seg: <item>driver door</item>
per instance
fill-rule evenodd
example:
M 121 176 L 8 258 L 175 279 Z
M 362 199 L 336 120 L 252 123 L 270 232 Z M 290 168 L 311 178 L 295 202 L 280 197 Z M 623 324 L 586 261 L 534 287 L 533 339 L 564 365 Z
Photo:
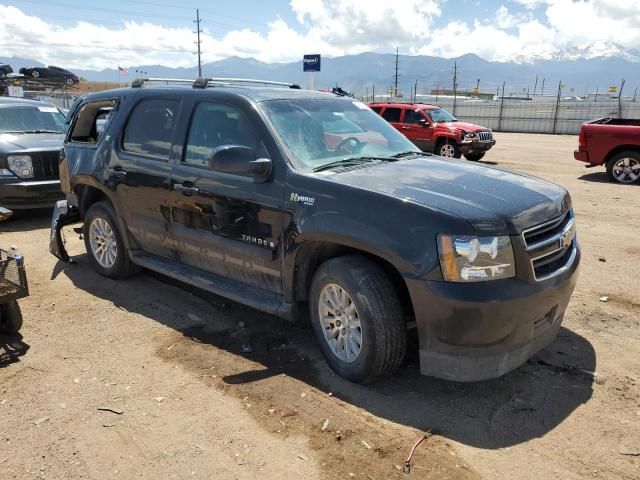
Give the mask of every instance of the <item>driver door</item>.
M 401 129 L 401 132 L 419 148 L 424 151 L 430 152 L 433 151 L 434 146 L 433 135 L 433 128 L 429 120 L 421 109 L 405 108 L 403 111 L 403 117 Z

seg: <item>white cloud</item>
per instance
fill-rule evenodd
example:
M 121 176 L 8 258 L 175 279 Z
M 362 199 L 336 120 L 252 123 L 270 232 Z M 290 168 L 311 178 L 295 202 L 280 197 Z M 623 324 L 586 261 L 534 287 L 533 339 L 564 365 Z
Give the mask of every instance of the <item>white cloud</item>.
M 360 53 L 367 51 L 392 51 L 396 45 L 405 53 L 450 56 L 474 53 L 490 60 L 500 60 L 521 54 L 530 55 L 543 54 L 569 46 L 581 46 L 596 40 L 614 41 L 630 47 L 640 47 L 640 0 L 513 0 L 497 9 L 489 18 L 478 18 L 468 23 L 454 18 L 443 19 L 442 6 L 446 0 L 405 0 L 393 2 L 386 0 L 290 0 L 290 8 L 296 19 L 290 24 L 276 16 L 263 33 L 247 28 L 234 30 L 222 36 L 215 36 L 206 29 L 202 37 L 205 62 L 236 55 L 271 62 L 298 60 L 303 53 L 316 52 L 329 56 Z M 68 28 L 56 25 L 36 16 L 27 15 L 17 8 L 0 4 L 0 43 L 2 56 L 18 56 L 75 68 L 113 68 L 117 65 L 163 64 L 173 66 L 194 66 L 192 25 L 175 28 L 144 22 L 124 21 L 120 27 L 110 27 L 82 21 Z

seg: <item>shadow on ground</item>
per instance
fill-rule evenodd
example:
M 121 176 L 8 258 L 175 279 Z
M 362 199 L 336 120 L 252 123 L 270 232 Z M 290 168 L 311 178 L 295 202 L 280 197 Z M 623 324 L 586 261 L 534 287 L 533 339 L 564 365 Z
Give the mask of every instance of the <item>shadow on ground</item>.
M 26 354 L 30 347 L 28 344 L 23 341 L 23 337 L 18 333 L 9 335 L 0 333 L 0 368 L 3 368 L 20 361 L 20 357 Z
M 45 228 L 49 226 L 51 222 L 52 209 L 39 209 L 35 210 L 14 211 L 12 216 L 7 220 L 0 222 L 0 233 L 8 232 L 22 232 Z
M 113 303 L 115 307 L 134 312 L 159 322 L 179 332 L 189 340 L 188 344 L 217 347 L 203 350 L 204 354 L 220 349 L 252 360 L 263 367 L 246 371 L 235 364 L 236 373 L 222 378 L 228 388 L 235 388 L 282 374 L 298 379 L 382 418 L 422 430 L 432 430 L 448 438 L 480 448 L 493 449 L 515 445 L 543 435 L 555 428 L 577 408 L 591 398 L 593 378 L 586 372 L 595 370 L 596 358 L 592 345 L 583 337 L 563 327 L 556 341 L 518 369 L 499 379 L 474 383 L 455 383 L 422 376 L 419 372 L 417 346 L 412 344 L 403 367 L 391 377 L 364 386 L 352 384 L 336 376 L 327 367 L 316 345 L 312 330 L 302 325 L 290 325 L 273 317 L 204 292 L 179 287 L 165 277 L 148 273 L 123 281 L 117 282 L 101 277 L 90 268 L 86 255 L 75 256 L 76 264 L 55 266 L 78 288 Z M 195 361 L 203 363 L 209 362 L 197 350 Z M 251 345 L 251 353 L 244 353 L 247 345 Z M 178 354 L 173 361 L 183 362 Z

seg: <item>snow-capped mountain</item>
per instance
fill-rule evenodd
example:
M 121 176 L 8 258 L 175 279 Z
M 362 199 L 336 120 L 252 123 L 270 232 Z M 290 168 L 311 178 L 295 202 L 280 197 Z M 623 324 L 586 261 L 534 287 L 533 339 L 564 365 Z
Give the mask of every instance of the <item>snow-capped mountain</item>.
M 546 54 L 528 55 L 516 55 L 507 60 L 519 64 L 535 64 L 544 61 L 555 61 L 553 62 L 584 60 L 599 58 L 619 58 L 634 63 L 640 63 L 640 51 L 632 48 L 628 48 L 613 42 L 607 41 L 599 41 L 588 44 L 586 47 L 572 47 L 551 52 Z

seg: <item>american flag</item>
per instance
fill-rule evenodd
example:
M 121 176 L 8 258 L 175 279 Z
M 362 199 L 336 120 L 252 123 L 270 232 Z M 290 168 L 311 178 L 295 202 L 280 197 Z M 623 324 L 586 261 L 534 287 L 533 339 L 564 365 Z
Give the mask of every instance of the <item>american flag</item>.
M 128 71 L 127 69 L 122 67 L 119 64 L 118 67 L 117 66 L 119 73 L 121 73 L 123 75 L 128 75 Z

